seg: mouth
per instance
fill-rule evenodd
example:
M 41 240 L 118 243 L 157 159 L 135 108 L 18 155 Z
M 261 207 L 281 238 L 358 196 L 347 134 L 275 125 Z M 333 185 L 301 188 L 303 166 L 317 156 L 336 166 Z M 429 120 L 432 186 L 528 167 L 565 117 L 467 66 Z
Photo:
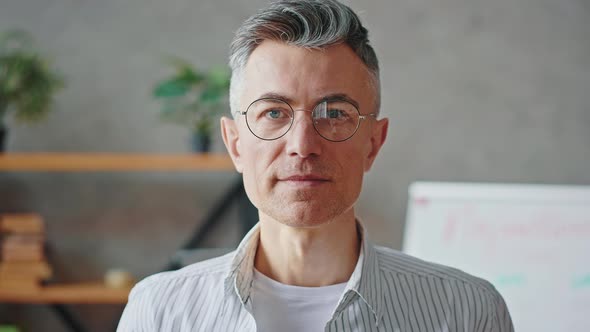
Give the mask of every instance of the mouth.
M 304 175 L 294 175 L 283 177 L 278 178 L 278 182 L 284 183 L 289 185 L 301 187 L 302 186 L 316 186 L 324 184 L 332 181 L 327 177 L 319 175 L 309 174 Z

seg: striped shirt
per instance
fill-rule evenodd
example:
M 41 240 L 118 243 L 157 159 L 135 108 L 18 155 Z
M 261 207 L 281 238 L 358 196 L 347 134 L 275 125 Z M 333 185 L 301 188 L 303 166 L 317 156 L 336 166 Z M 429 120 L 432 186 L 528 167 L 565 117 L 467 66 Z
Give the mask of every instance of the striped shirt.
M 490 283 L 452 268 L 426 262 L 391 249 L 372 245 L 360 226 L 362 234 L 362 243 L 358 262 L 330 319 L 326 324 L 325 331 L 426 331 L 513 332 L 511 319 L 503 298 Z M 256 331 L 256 323 L 253 317 L 251 296 L 255 254 L 259 239 L 258 224 L 245 237 L 235 251 L 223 256 L 190 265 L 178 271 L 160 273 L 144 279 L 133 288 L 118 327 L 118 332 L 209 331 Z

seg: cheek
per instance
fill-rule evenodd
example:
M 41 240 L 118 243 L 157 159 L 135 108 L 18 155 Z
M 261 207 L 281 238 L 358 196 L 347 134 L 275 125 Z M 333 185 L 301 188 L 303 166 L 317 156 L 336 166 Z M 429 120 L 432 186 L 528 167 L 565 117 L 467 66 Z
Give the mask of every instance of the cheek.
M 244 160 L 244 171 L 242 174 L 243 182 L 245 191 L 252 204 L 258 208 L 261 197 L 264 197 L 264 183 L 260 179 L 261 175 L 256 162 L 253 158 L 248 157 L 247 160 Z
M 365 171 L 365 156 L 367 152 L 365 149 L 358 145 L 348 150 L 349 152 L 343 155 L 341 160 L 340 167 L 341 167 L 343 176 L 346 178 L 347 187 L 351 192 L 355 192 L 359 191 L 362 186 L 363 178 Z
M 367 141 L 363 139 L 359 139 L 357 140 L 351 140 L 349 145 L 345 147 L 344 151 L 346 152 L 344 157 L 346 161 L 344 165 L 349 170 L 354 173 L 363 172 L 364 168 L 365 158 L 369 151 L 368 147 L 371 145 L 366 143 Z M 357 131 L 357 135 L 359 134 Z
M 362 187 L 364 172 L 364 163 L 359 160 L 349 164 L 349 168 L 347 174 L 350 180 L 349 181 L 351 191 L 356 192 L 360 192 Z
M 273 164 L 280 152 L 280 147 L 277 147 L 277 142 L 270 142 L 262 141 L 250 134 L 253 138 L 246 139 L 241 142 L 242 146 L 242 161 L 244 166 L 243 179 L 248 195 L 253 199 L 263 196 L 271 190 L 274 175 Z

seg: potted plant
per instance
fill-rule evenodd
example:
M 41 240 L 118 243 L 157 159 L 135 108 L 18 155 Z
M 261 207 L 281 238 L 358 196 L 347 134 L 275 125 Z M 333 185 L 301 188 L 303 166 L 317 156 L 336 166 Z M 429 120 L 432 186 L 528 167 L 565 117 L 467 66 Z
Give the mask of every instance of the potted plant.
M 222 67 L 215 67 L 209 70 L 198 70 L 190 63 L 182 59 L 174 57 L 169 61 L 174 70 L 171 76 L 157 83 L 153 91 L 153 96 L 162 103 L 161 115 L 164 120 L 174 122 L 188 126 L 192 132 L 192 143 L 194 152 L 208 152 L 210 148 L 212 133 L 219 114 L 227 108 L 227 96 L 229 89 L 230 76 L 228 68 Z
M 4 151 L 4 143 L 8 132 L 4 122 L 8 114 L 12 113 L 17 121 L 31 123 L 43 119 L 51 109 L 53 97 L 58 90 L 63 87 L 63 82 L 60 76 L 49 68 L 47 60 L 34 50 L 32 38 L 29 34 L 21 30 L 11 30 L 0 35 L 0 152 Z

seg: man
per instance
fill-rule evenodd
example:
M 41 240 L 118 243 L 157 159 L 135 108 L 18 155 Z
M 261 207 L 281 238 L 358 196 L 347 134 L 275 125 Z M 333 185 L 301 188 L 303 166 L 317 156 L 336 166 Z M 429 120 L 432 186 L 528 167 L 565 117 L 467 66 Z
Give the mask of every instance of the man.
M 120 331 L 513 331 L 512 323 L 503 299 L 489 283 L 454 269 L 424 262 L 393 250 L 372 245 L 355 214 L 354 205 L 360 194 L 363 176 L 371 167 L 386 137 L 389 120 L 379 118 L 380 90 L 377 58 L 367 38 L 367 32 L 351 9 L 335 1 L 278 1 L 246 21 L 238 31 L 231 48 L 230 62 L 232 73 L 230 97 L 233 119 L 221 119 L 223 140 L 237 170 L 242 173 L 246 192 L 259 212 L 259 224 L 247 234 L 236 251 L 222 257 L 191 265 L 178 271 L 158 274 L 139 283 L 133 290 L 119 326 Z

